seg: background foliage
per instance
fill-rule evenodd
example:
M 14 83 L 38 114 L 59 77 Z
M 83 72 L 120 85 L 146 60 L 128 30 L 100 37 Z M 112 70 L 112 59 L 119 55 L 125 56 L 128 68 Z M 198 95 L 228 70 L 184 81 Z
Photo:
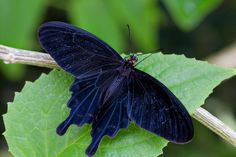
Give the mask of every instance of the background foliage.
M 236 29 L 235 30 L 236 5 L 234 1 L 208 0 L 203 1 L 193 0 L 181 0 L 177 2 L 173 0 L 165 0 L 161 1 L 155 0 L 68 0 L 36 0 L 32 1 L 28 0 L 0 0 L 0 44 L 4 44 L 10 46 L 34 50 L 40 50 L 36 37 L 37 28 L 42 23 L 49 20 L 54 20 L 67 21 L 96 34 L 111 45 L 120 52 L 128 52 L 130 47 L 126 25 L 128 23 L 131 27 L 131 36 L 135 51 L 151 51 L 161 48 L 166 52 L 184 53 L 187 56 L 202 59 L 235 41 Z M 164 150 L 167 156 L 179 156 L 183 155 L 188 156 L 234 156 L 236 152 L 232 147 L 225 143 L 215 135 L 196 123 L 196 135 L 192 143 L 185 146 L 172 145 Z M 1 114 L 6 112 L 6 102 L 11 101 L 15 90 L 20 90 L 24 84 L 24 80 L 34 80 L 43 72 L 47 72 L 47 69 L 31 67 L 27 67 L 20 65 L 5 65 L 1 63 L 0 66 L 1 74 L 0 81 L 0 110 Z M 235 79 L 228 81 L 222 86 L 216 89 L 215 93 L 207 101 L 207 106 L 210 110 L 229 122 L 231 126 L 235 126 L 234 120 L 235 110 L 233 103 L 235 100 L 234 93 L 230 91 L 235 91 Z M 3 138 L 1 138 L 1 152 L 6 152 L 6 144 Z M 4 129 L 2 123 L 1 128 L 2 133 Z

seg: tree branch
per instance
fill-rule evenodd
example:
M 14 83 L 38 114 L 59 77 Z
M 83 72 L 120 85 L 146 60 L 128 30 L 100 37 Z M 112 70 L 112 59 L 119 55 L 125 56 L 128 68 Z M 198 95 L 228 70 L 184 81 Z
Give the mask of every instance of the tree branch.
M 37 52 L 17 49 L 1 45 L 0 46 L 0 59 L 2 59 L 4 63 L 9 64 L 9 63 L 13 64 L 24 64 L 37 66 L 49 68 L 55 68 L 60 69 L 60 68 L 55 62 L 48 54 Z M 236 147 L 236 132 L 231 129 L 225 124 L 206 110 L 200 107 L 196 111 L 192 116 L 194 118 L 201 123 L 207 127 L 220 136 L 235 147 Z
M 42 67 L 51 68 L 55 68 L 59 69 L 60 68 L 50 56 L 50 55 L 33 51 L 23 50 L 0 45 L 0 59 L 2 59 L 5 64 L 21 64 L 32 65 Z
M 200 107 L 201 108 L 198 108 L 192 116 L 194 118 L 201 123 L 217 134 L 231 144 L 235 147 L 236 147 L 236 132 L 229 127 L 216 117 L 206 110 L 204 108 Z

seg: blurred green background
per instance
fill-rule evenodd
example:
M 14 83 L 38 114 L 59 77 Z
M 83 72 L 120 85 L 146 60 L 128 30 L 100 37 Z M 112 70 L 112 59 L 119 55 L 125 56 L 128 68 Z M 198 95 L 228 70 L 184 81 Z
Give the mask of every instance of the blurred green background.
M 18 48 L 33 50 L 42 51 L 37 40 L 37 29 L 39 25 L 45 22 L 54 20 L 68 22 L 83 28 L 97 35 L 108 43 L 119 52 L 129 52 L 131 48 L 136 51 L 147 52 L 160 49 L 165 53 L 169 53 L 184 54 L 188 57 L 193 57 L 202 60 L 235 43 L 236 39 L 236 0 L 173 0 L 0 0 L 0 44 Z M 224 141 L 199 123 L 195 121 L 195 136 L 192 142 L 184 146 L 180 145 L 169 144 L 164 150 L 164 157 L 176 157 L 180 156 L 197 157 L 236 157 L 236 149 Z M 49 69 L 20 65 L 5 65 L 0 60 L 0 113 L 1 115 L 7 112 L 7 102 L 13 101 L 15 91 L 21 91 L 25 81 L 33 81 L 39 77 L 42 72 L 48 73 Z M 225 82 L 215 89 L 213 94 L 207 99 L 204 107 L 221 119 L 227 124 L 236 130 L 236 124 L 235 120 L 236 112 L 236 99 L 235 95 L 236 83 L 236 77 Z M 7 145 L 2 134 L 0 137 L 0 157 L 12 156 L 7 151 Z M 129 24 L 131 29 L 131 37 L 132 43 L 129 42 L 129 37 L 126 24 Z M 2 118 L 0 116 L 0 133 L 4 133 L 4 126 Z

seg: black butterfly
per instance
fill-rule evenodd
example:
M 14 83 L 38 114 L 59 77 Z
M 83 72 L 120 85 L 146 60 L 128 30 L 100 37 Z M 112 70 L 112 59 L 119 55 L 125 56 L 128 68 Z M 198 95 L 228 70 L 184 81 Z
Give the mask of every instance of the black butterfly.
M 58 135 L 63 135 L 71 124 L 75 124 L 81 126 L 86 123 L 92 123 L 92 132 L 91 130 L 92 141 L 85 152 L 89 157 L 94 155 L 102 138 L 106 135 L 114 137 L 121 128 L 127 128 L 133 120 L 139 127 L 165 138 L 170 141 L 176 143 L 185 143 L 191 140 L 193 136 L 193 127 L 191 118 L 187 111 L 182 104 L 170 90 L 160 82 L 146 73 L 135 68 L 134 66 L 137 61 L 136 56 L 132 55 L 127 59 L 123 59 L 117 52 L 104 42 L 97 37 L 81 29 L 62 22 L 49 22 L 42 25 L 39 30 L 39 39 L 42 46 L 64 70 L 75 76 L 75 80 L 70 89 L 73 94 L 67 104 L 71 111 L 67 119 L 58 126 L 57 131 Z

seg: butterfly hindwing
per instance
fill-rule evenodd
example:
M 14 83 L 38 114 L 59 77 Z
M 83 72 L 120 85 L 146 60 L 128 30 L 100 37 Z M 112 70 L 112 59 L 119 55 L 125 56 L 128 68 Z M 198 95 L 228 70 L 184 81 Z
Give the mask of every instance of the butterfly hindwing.
M 107 70 L 109 71 L 104 71 L 99 74 L 100 75 L 95 75 L 80 79 L 75 79 L 74 83 L 71 86 L 70 90 L 72 93 L 72 95 L 70 99 L 67 104 L 68 107 L 71 108 L 70 114 L 67 119 L 58 126 L 57 131 L 58 135 L 63 135 L 71 124 L 75 124 L 79 126 L 81 126 L 86 123 L 90 124 L 96 115 L 96 113 L 101 105 L 103 101 L 104 94 L 106 90 L 109 86 L 109 82 L 110 82 L 114 79 L 114 75 L 115 75 L 113 70 Z
M 112 95 L 109 96 L 106 101 L 101 107 L 98 113 L 94 119 L 93 121 L 91 134 L 92 138 L 92 141 L 86 151 L 86 155 L 90 156 L 94 155 L 97 149 L 99 144 L 103 137 L 103 136 L 107 135 L 111 137 L 114 137 L 121 128 L 127 128 L 130 123 L 130 120 L 127 114 L 128 94 L 127 96 L 128 90 L 128 88 L 126 79 L 122 79 L 124 80 L 120 83 L 119 88 L 116 88 L 116 92 L 115 90 Z
M 137 125 L 153 133 L 165 138 L 170 141 L 176 143 L 185 143 L 192 139 L 193 135 L 193 125 L 190 116 L 187 111 L 182 104 L 171 91 L 160 82 L 149 75 L 137 69 L 132 73 L 129 84 L 129 92 L 130 104 L 128 104 L 128 114 L 131 120 L 135 121 Z
M 91 74 L 96 73 L 101 70 L 105 70 L 115 68 L 120 65 L 120 61 L 123 60 L 118 53 L 107 44 L 101 40 L 97 37 L 86 31 L 68 24 L 61 22 L 49 22 L 42 25 L 39 29 L 38 37 L 40 42 L 42 46 L 64 70 L 71 73 L 76 77 L 83 77 Z

